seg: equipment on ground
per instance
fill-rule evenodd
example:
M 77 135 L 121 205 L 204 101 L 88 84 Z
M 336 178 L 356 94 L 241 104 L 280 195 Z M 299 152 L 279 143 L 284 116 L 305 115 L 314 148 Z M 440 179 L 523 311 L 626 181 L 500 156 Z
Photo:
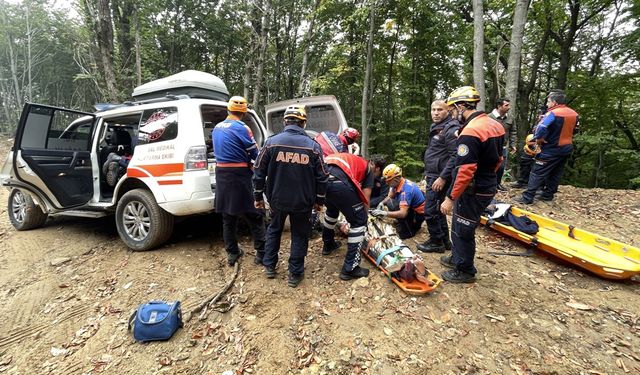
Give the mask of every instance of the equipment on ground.
M 497 214 L 481 216 L 481 223 L 501 233 L 524 243 L 532 248 L 546 252 L 606 279 L 623 280 L 640 274 L 640 248 L 625 244 L 575 227 L 507 204 L 497 203 L 495 207 L 511 213 L 516 216 L 525 216 L 538 224 L 540 230 L 535 234 L 527 234 L 508 225 L 499 223 Z M 500 255 L 515 255 L 520 253 L 500 253 Z
M 369 216 L 365 238 L 367 242 L 367 247 L 362 249 L 363 254 L 369 261 L 375 265 L 401 289 L 408 294 L 419 295 L 432 293 L 443 281 L 427 269 L 421 256 L 416 254 L 400 240 L 392 226 L 381 219 Z

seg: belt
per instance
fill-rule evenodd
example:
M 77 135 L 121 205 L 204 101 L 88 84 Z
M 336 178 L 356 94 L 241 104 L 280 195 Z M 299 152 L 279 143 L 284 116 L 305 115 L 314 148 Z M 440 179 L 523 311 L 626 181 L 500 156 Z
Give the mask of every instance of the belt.
M 216 163 L 216 167 L 225 168 L 250 168 L 250 164 L 246 162 L 222 162 L 220 163 Z

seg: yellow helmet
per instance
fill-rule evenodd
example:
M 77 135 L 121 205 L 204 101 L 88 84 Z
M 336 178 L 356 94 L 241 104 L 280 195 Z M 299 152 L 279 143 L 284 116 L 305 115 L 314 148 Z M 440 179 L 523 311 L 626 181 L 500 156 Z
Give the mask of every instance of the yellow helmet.
M 388 164 L 384 169 L 382 174 L 383 178 L 387 181 L 392 180 L 393 178 L 402 176 L 402 169 L 398 166 L 395 164 Z
M 246 113 L 247 111 L 247 101 L 244 97 L 240 96 L 234 96 L 230 98 L 230 99 L 227 106 L 227 110 L 231 112 L 237 112 Z
M 284 119 L 292 118 L 304 121 L 308 120 L 307 119 L 307 115 L 306 110 L 304 105 L 291 105 L 286 108 L 284 115 Z
M 478 91 L 474 87 L 470 86 L 464 86 L 454 90 L 449 96 L 446 101 L 446 105 L 452 105 L 459 102 L 480 102 L 480 95 Z
M 525 144 L 523 148 L 523 151 L 528 155 L 534 157 L 539 153 L 541 152 L 541 150 L 537 142 L 532 140 L 534 136 L 533 134 L 528 134 L 525 140 Z

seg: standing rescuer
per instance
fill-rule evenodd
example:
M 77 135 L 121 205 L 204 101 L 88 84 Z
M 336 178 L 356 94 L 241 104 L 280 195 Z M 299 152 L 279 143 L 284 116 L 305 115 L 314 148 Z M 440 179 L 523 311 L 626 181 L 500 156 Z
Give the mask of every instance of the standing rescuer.
M 430 129 L 429 138 L 429 143 L 424 155 L 424 176 L 426 183 L 425 219 L 430 238 L 423 243 L 416 246 L 418 250 L 424 252 L 437 252 L 442 253 L 447 249 L 451 249 L 448 226 L 446 216 L 440 212 L 440 204 L 444 201 L 451 179 L 456 156 L 458 132 L 460 128 L 460 123 L 450 115 L 448 106 L 444 100 L 435 100 L 431 106 L 431 114 L 433 122 Z
M 255 263 L 261 264 L 265 247 L 265 228 L 263 210 L 256 209 L 252 203 L 252 161 L 258 158 L 258 147 L 250 129 L 242 120 L 247 111 L 247 101 L 243 97 L 235 96 L 229 100 L 227 107 L 228 113 L 227 118 L 216 125 L 212 131 L 212 137 L 216 166 L 216 193 L 215 208 L 217 212 L 222 214 L 223 222 L 223 237 L 228 257 L 228 264 L 232 267 L 243 253 L 238 246 L 236 228 L 238 218 L 243 218 L 248 222 L 252 235 L 256 252 Z
M 350 226 L 347 238 L 347 251 L 341 272 L 339 276 L 341 280 L 349 280 L 368 276 L 369 270 L 359 266 L 360 260 L 360 250 L 365 239 L 366 226 L 368 217 L 369 201 L 374 180 L 373 172 L 366 160 L 358 156 L 347 153 L 337 153 L 326 157 L 325 161 L 328 165 L 329 175 L 329 181 L 326 194 L 326 210 L 324 218 L 323 241 L 323 255 L 328 255 L 335 250 L 340 247 L 340 243 L 335 241 L 335 226 L 338 220 L 339 213 L 343 214 Z
M 447 104 L 453 107 L 452 115 L 463 123 L 458 140 L 453 183 L 441 208 L 441 213 L 448 215 L 453 211 L 451 235 L 452 239 L 452 255 L 441 257 L 441 264 L 451 269 L 441 274 L 444 280 L 455 283 L 474 282 L 477 270 L 474 265 L 475 247 L 475 231 L 482 213 L 496 194 L 497 186 L 496 173 L 503 160 L 504 129 L 501 124 L 475 108 L 481 97 L 477 90 L 470 86 L 464 86 L 453 91 L 447 100 Z
M 561 91 L 552 91 L 547 98 L 548 111 L 536 127 L 531 142 L 537 143 L 540 147 L 540 152 L 536 155 L 526 190 L 520 199 L 516 199 L 519 203 L 532 204 L 537 190 L 542 188 L 541 200 L 548 201 L 553 200 L 563 173 L 566 162 L 573 150 L 572 140 L 574 134 L 579 128 L 579 117 L 577 113 L 566 105 L 566 94 Z
M 292 105 L 287 108 L 284 115 L 285 128 L 283 132 L 272 137 L 267 140 L 255 164 L 254 180 L 254 203 L 256 208 L 264 208 L 263 193 L 267 197 L 271 210 L 271 221 L 267 231 L 265 254 L 263 261 L 267 278 L 275 278 L 282 231 L 286 218 L 290 217 L 291 231 L 291 251 L 288 268 L 289 272 L 288 283 L 289 287 L 297 287 L 304 277 L 304 261 L 307 253 L 311 224 L 311 212 L 313 207 L 320 212 L 324 203 L 328 177 L 320 146 L 304 132 L 307 116 L 304 106 Z

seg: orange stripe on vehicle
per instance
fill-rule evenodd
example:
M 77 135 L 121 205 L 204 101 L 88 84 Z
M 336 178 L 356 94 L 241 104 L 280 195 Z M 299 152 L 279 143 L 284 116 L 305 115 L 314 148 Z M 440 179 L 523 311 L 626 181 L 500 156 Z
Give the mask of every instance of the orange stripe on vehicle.
M 162 185 L 176 185 L 181 184 L 184 182 L 181 180 L 162 180 L 157 182 L 159 183 L 157 184 Z
M 172 164 L 141 165 L 134 166 L 130 166 L 127 171 L 127 177 L 150 177 L 149 174 L 153 177 L 170 176 L 181 176 L 184 170 L 184 163 L 174 163 Z

